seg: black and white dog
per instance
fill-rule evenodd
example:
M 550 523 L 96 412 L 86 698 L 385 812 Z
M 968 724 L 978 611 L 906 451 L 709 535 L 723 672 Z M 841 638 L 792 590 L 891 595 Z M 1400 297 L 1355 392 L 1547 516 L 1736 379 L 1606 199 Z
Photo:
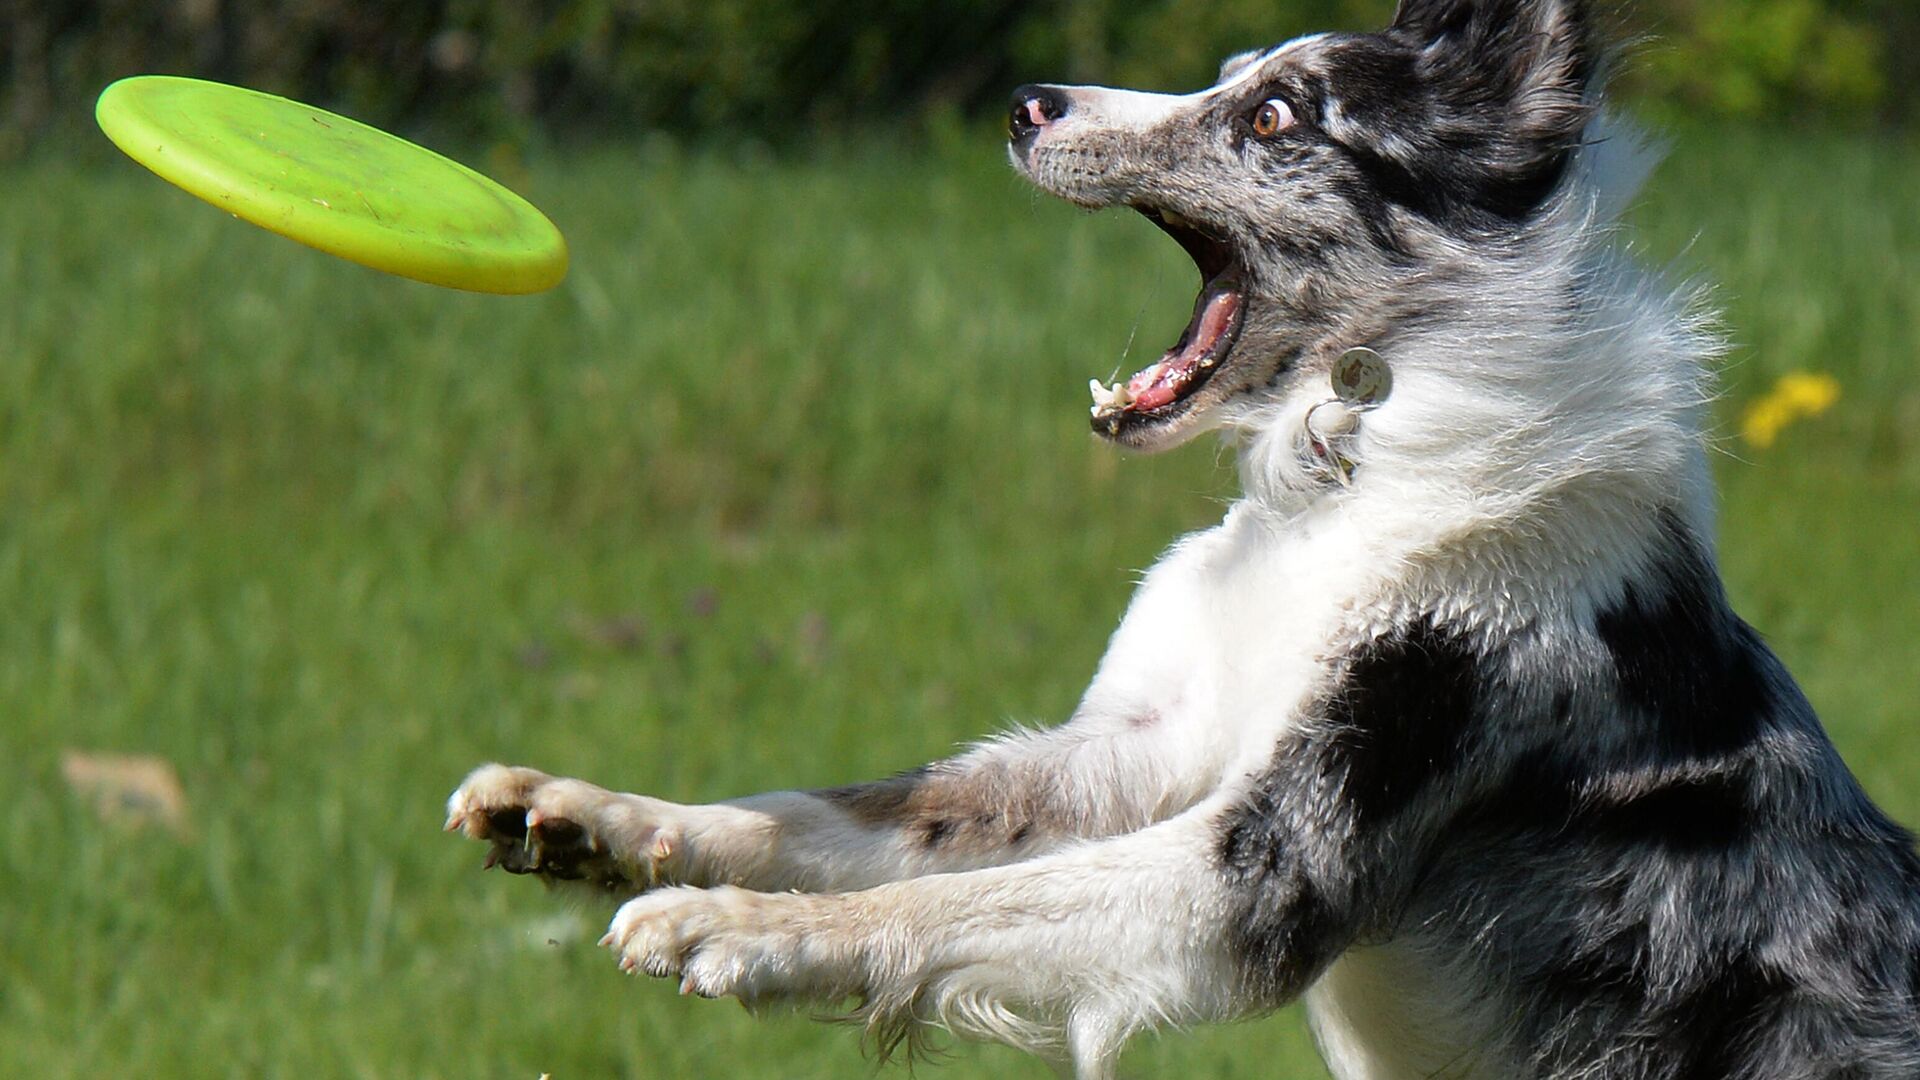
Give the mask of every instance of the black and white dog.
M 1595 44 L 1587 0 L 1407 0 L 1384 32 L 1314 36 L 1229 60 L 1215 86 L 1187 96 L 1034 85 L 1015 94 L 1011 156 L 1033 183 L 1078 205 L 1138 209 L 1190 252 L 1204 280 L 1190 327 L 1164 358 L 1120 385 L 1094 387 L 1094 430 L 1116 443 L 1151 451 L 1220 428 L 1237 442 L 1245 494 L 1217 527 L 1180 541 L 1146 577 L 1079 708 L 1062 727 L 1012 734 L 917 771 L 859 786 L 686 806 L 503 766 L 483 766 L 451 797 L 449 826 L 493 845 L 491 862 L 628 896 L 606 938 L 624 966 L 744 1000 L 853 1001 L 885 1047 L 931 1024 L 1059 1055 L 1082 1077 L 1108 1076 L 1125 1039 L 1144 1028 L 1253 1015 L 1305 994 L 1324 1054 L 1340 1078 L 1651 1080 L 1920 1078 L 1920 864 L 1909 836 L 1869 804 L 1781 664 L 1729 608 L 1717 578 L 1701 416 L 1715 340 L 1693 305 L 1638 271 L 1612 248 L 1613 215 L 1639 177 L 1631 141 L 1598 131 Z

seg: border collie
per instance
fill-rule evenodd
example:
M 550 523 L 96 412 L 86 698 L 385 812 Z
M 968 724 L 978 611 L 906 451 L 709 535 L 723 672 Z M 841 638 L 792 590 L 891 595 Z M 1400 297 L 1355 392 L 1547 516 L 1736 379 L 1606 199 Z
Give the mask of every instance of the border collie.
M 476 770 L 450 799 L 448 827 L 492 844 L 489 863 L 625 898 L 605 939 L 624 969 L 677 978 L 684 991 L 748 1002 L 849 1003 L 885 1050 L 933 1026 L 1017 1044 L 1104 1078 L 1136 1031 L 1259 1014 L 1304 995 L 1323 1055 L 1340 1078 L 1671 1080 L 1920 1078 L 1920 863 L 1910 838 L 1865 797 L 1781 663 L 1730 609 L 1717 576 L 1702 416 L 1717 340 L 1694 298 L 1654 281 L 1615 250 L 1613 218 L 1644 170 L 1644 156 L 1599 113 L 1597 35 L 1587 0 L 1405 0 L 1385 31 L 1318 35 L 1229 59 L 1213 87 L 1183 96 L 1036 84 L 1016 91 L 1010 126 L 1013 165 L 1041 189 L 1085 207 L 1136 209 L 1190 253 L 1203 280 L 1188 328 L 1164 357 L 1120 384 L 1094 387 L 1093 430 L 1121 447 L 1158 451 L 1214 428 L 1237 446 L 1244 493 L 1218 526 L 1178 541 L 1143 580 L 1083 700 L 1064 725 L 1002 736 L 952 758 L 874 783 L 689 806 L 494 764 Z

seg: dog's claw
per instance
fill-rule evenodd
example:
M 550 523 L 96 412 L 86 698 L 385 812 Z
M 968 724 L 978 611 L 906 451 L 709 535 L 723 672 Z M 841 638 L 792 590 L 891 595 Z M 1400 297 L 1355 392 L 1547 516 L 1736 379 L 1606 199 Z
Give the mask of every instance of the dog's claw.
M 666 875 L 660 864 L 667 859 L 683 860 L 687 853 L 676 821 L 633 821 L 621 804 L 625 797 L 573 780 L 552 777 L 529 769 L 492 765 L 476 768 L 448 800 L 446 829 L 488 843 L 483 867 L 555 881 L 578 881 L 613 893 L 638 894 L 663 883 Z

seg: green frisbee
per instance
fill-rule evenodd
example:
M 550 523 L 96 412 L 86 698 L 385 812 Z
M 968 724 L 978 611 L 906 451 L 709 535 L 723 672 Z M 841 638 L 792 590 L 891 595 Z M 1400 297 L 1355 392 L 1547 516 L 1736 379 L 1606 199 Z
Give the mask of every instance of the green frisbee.
M 95 115 L 102 130 L 126 154 L 172 184 L 251 223 L 328 253 L 389 273 L 454 289 L 522 295 L 551 288 L 564 278 L 568 262 L 566 243 L 557 228 L 530 203 L 476 171 L 376 128 L 289 99 L 225 84 L 170 76 L 139 76 L 114 82 L 99 97 Z

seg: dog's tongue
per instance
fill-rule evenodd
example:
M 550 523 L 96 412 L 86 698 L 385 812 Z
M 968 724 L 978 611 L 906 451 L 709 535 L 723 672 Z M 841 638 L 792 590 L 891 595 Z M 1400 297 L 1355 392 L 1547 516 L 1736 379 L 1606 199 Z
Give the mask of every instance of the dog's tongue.
M 1185 342 L 1152 366 L 1132 376 L 1126 386 L 1127 397 L 1131 399 L 1126 408 L 1133 411 L 1147 411 L 1158 408 L 1176 399 L 1201 363 L 1216 346 L 1231 324 L 1241 302 L 1240 293 L 1229 288 L 1208 295 Z

